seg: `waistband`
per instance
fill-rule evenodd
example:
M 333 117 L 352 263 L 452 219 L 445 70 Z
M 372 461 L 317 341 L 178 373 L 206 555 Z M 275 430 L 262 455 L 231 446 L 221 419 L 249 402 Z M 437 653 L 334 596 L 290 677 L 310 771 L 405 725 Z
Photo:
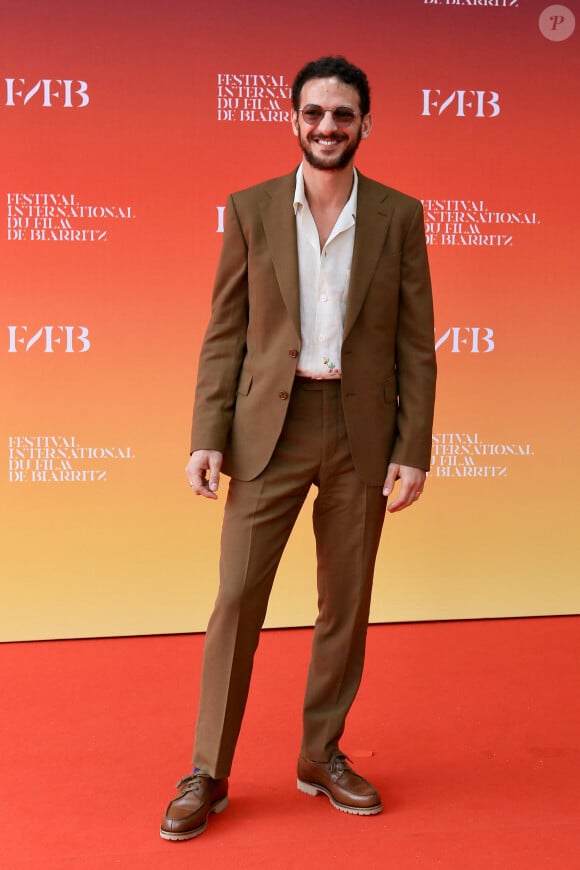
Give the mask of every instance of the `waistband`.
M 319 378 L 321 379 L 305 377 L 297 375 L 294 380 L 294 385 L 300 388 L 304 388 L 314 390 L 320 390 L 340 388 L 341 380 L 340 378 Z

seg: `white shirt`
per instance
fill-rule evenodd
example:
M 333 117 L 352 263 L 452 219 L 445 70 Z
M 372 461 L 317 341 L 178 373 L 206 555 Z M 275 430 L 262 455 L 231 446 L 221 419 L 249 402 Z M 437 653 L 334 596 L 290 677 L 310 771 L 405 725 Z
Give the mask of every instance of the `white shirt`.
M 296 219 L 299 274 L 301 329 L 302 344 L 297 366 L 297 375 L 318 379 L 341 378 L 341 351 L 344 322 L 354 243 L 358 184 L 358 176 L 354 169 L 353 186 L 350 197 L 339 216 L 324 246 L 321 251 L 318 232 L 305 195 L 303 169 L 301 164 L 297 171 L 294 204 Z

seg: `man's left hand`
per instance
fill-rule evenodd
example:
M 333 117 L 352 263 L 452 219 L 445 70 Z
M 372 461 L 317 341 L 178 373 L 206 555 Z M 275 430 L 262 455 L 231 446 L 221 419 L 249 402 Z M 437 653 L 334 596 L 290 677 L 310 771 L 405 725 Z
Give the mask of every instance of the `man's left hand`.
M 392 494 L 396 479 L 400 479 L 400 486 L 398 494 L 396 498 L 387 508 L 390 513 L 394 513 L 412 505 L 422 494 L 426 478 L 426 472 L 419 468 L 391 463 L 388 467 L 386 480 L 383 489 L 383 494 L 388 497 Z

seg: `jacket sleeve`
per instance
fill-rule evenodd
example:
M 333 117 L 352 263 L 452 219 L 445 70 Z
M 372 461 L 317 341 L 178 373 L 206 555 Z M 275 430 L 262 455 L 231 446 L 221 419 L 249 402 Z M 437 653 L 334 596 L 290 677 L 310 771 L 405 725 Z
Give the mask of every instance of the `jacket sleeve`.
M 226 206 L 223 245 L 216 275 L 212 298 L 211 315 L 200 353 L 191 435 L 191 450 L 204 449 L 224 451 L 233 417 L 239 372 L 245 351 L 248 320 L 248 269 L 247 256 L 248 250 L 233 197 L 229 196 Z
M 398 392 L 397 437 L 391 457 L 392 462 L 429 470 L 432 445 L 432 430 L 435 395 L 436 369 L 433 305 L 422 206 L 419 201 L 403 242 L 401 268 L 399 308 L 396 338 L 396 357 Z

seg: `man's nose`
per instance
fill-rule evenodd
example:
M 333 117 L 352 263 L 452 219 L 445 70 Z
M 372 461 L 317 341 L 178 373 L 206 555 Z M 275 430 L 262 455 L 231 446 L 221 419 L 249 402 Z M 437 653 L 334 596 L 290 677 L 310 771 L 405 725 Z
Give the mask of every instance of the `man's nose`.
M 319 130 L 323 132 L 333 132 L 337 130 L 337 125 L 334 119 L 333 110 L 329 109 L 324 110 L 324 114 L 318 125 Z

